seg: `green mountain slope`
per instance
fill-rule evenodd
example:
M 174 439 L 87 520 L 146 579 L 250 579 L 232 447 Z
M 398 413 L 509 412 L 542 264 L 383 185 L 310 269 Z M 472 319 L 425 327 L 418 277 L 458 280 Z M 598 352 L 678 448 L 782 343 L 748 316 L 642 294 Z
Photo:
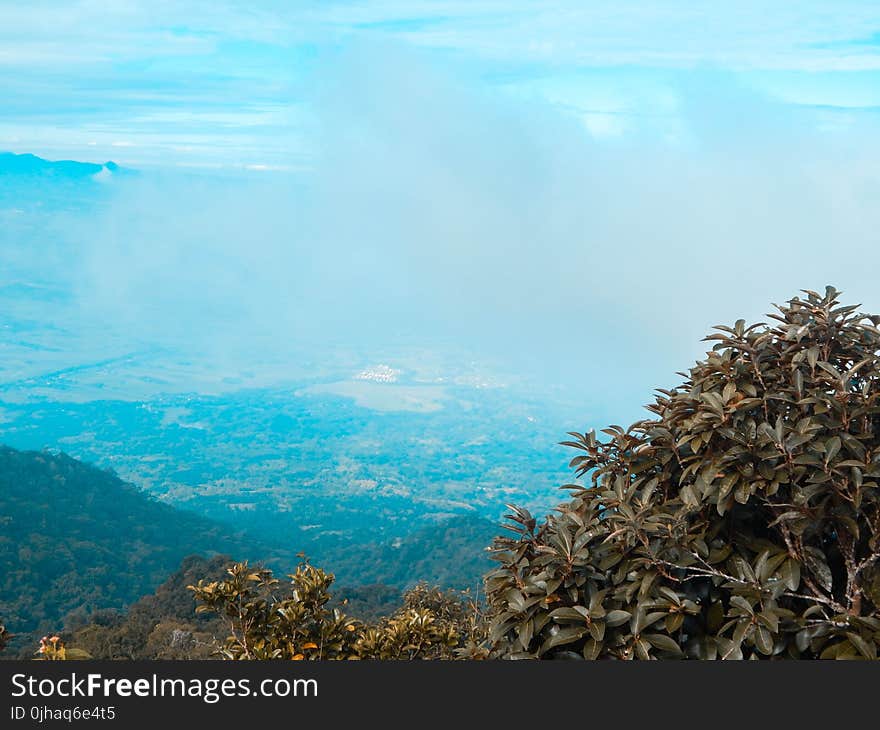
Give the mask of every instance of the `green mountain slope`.
M 180 565 L 184 556 L 220 554 L 265 563 L 282 575 L 296 564 L 302 544 L 281 545 L 260 538 L 256 532 L 235 531 L 233 527 L 163 504 L 114 475 L 60 453 L 21 451 L 0 445 L 0 619 L 13 633 L 21 635 L 81 626 L 103 609 L 123 609 L 155 591 Z M 447 587 L 478 589 L 481 576 L 490 566 L 485 550 L 498 527 L 479 517 L 461 517 L 418 530 L 402 540 L 348 545 L 308 552 L 311 561 L 336 574 L 341 595 L 350 595 L 369 611 L 388 602 L 393 593 L 422 580 Z
M 273 549 L 204 518 L 162 504 L 108 472 L 102 471 L 62 454 L 23 452 L 0 446 L 0 614 L 11 632 L 58 629 L 69 614 L 84 615 L 103 608 L 120 608 L 151 592 L 164 581 L 186 555 L 222 553 L 291 566 L 295 555 Z
M 419 530 L 399 540 L 374 544 L 339 547 L 329 552 L 320 563 L 336 575 L 338 584 L 344 586 L 362 586 L 370 584 L 384 584 L 404 589 L 419 581 L 461 590 L 470 589 L 473 593 L 482 589 L 482 577 L 492 566 L 486 548 L 501 529 L 492 522 L 477 516 L 466 516 L 451 519 Z

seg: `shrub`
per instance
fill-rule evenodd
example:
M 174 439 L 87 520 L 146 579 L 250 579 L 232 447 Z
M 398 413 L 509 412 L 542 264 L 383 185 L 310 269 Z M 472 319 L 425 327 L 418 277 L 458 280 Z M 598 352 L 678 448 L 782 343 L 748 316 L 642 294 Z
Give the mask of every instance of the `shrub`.
M 772 325 L 738 322 L 707 337 L 715 345 L 674 390 L 660 390 L 648 409 L 654 415 L 625 429 L 614 425 L 602 431 L 608 438 L 576 433 L 565 444 L 579 452 L 570 465 L 588 484 L 567 486 L 572 498 L 540 522 L 524 510 L 513 507 L 509 516 L 513 537 L 497 538 L 492 549 L 499 566 L 486 577 L 487 597 L 495 612 L 490 633 L 494 655 L 518 658 L 876 658 L 880 635 L 880 505 L 877 481 L 880 471 L 880 318 L 857 313 L 857 306 L 840 306 L 839 293 L 829 286 L 824 295 L 808 290 L 779 308 Z
M 8 645 L 9 641 L 11 640 L 12 636 L 3 624 L 0 624 L 0 654 L 4 651 Z
M 466 592 L 446 591 L 420 582 L 404 594 L 402 607 L 376 625 L 364 627 L 356 647 L 358 658 L 373 659 L 481 659 L 488 655 L 484 645 L 486 634 L 486 624 L 481 608 Z
M 352 654 L 357 632 L 357 623 L 349 618 L 338 608 L 327 609 L 331 596 L 328 591 L 334 576 L 303 562 L 291 576 L 287 593 L 280 593 L 281 583 L 265 568 L 253 569 L 245 562 L 233 564 L 227 571 L 229 576 L 225 581 L 200 582 L 191 588 L 198 602 L 197 612 L 215 611 L 226 619 L 231 632 L 219 654 L 228 659 L 326 659 L 347 658 Z
M 81 649 L 67 649 L 64 642 L 57 634 L 50 637 L 48 636 L 41 637 L 38 649 L 35 653 L 38 660 L 49 661 L 82 660 L 93 658 L 89 653 Z
M 215 612 L 225 617 L 230 634 L 218 652 L 225 659 L 285 659 L 300 660 L 323 659 L 450 659 L 460 657 L 481 657 L 487 652 L 480 644 L 486 634 L 478 608 L 465 595 L 441 590 L 420 584 L 405 594 L 403 606 L 392 615 L 374 624 L 366 624 L 345 615 L 341 607 L 329 608 L 332 597 L 330 591 L 334 576 L 303 561 L 286 585 L 274 577 L 270 570 L 250 568 L 246 562 L 230 565 L 227 580 L 198 583 L 191 587 L 199 604 L 197 610 Z

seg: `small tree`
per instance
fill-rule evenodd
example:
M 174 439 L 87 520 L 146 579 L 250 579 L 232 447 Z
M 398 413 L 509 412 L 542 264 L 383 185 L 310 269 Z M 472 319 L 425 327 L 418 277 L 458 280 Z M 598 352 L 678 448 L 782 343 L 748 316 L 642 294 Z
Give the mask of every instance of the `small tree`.
M 481 608 L 466 592 L 446 591 L 420 582 L 404 594 L 402 607 L 376 625 L 364 627 L 356 648 L 359 658 L 372 659 L 482 659 L 488 655 L 484 646 L 487 625 Z
M 6 648 L 12 636 L 8 631 L 4 625 L 0 622 L 0 653 L 2 653 Z
M 811 290 L 780 307 L 773 326 L 739 322 L 707 337 L 715 346 L 673 390 L 662 390 L 648 408 L 655 416 L 624 429 L 614 425 L 602 431 L 608 438 L 576 433 L 565 444 L 580 452 L 570 464 L 589 485 L 567 485 L 573 497 L 540 523 L 526 511 L 513 507 L 511 537 L 495 539 L 493 556 L 501 564 L 486 578 L 488 600 L 496 612 L 490 633 L 496 655 L 528 658 L 876 658 L 880 639 L 880 421 L 880 318 L 858 314 L 856 306 L 840 306 L 837 291 L 829 287 L 823 296 Z
M 191 587 L 199 604 L 197 611 L 215 611 L 226 618 L 231 633 L 218 653 L 225 659 L 432 659 L 481 658 L 486 655 L 484 621 L 476 605 L 465 596 L 420 584 L 404 594 L 403 606 L 391 616 L 369 625 L 346 616 L 340 608 L 328 609 L 334 576 L 303 561 L 286 585 L 275 579 L 270 570 L 250 568 L 247 563 L 235 563 L 228 569 L 229 579 L 221 581 L 201 582 Z
M 352 653 L 358 630 L 357 622 L 345 616 L 340 609 L 327 609 L 331 597 L 328 590 L 335 577 L 303 561 L 290 577 L 289 590 L 282 592 L 280 583 L 268 569 L 251 569 L 247 562 L 234 564 L 228 570 L 229 578 L 222 581 L 200 582 L 191 587 L 198 602 L 197 612 L 214 611 L 226 618 L 231 633 L 220 653 L 226 659 L 325 659 L 348 658 Z
M 35 653 L 38 660 L 49 661 L 82 660 L 93 658 L 89 653 L 81 649 L 74 648 L 69 650 L 59 635 L 52 636 L 43 636 L 40 640 L 40 645 Z
M 59 636 L 55 635 L 50 637 L 45 636 L 40 639 L 40 644 L 36 653 L 39 659 L 46 661 L 62 661 L 67 659 L 67 652 L 64 643 Z

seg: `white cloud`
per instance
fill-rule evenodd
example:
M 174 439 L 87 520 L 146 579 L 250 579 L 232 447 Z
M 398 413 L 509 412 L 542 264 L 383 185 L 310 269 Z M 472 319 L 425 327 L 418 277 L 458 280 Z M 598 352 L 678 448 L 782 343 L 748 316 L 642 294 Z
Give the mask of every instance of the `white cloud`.
M 880 44 L 846 42 L 868 37 L 880 27 L 880 4 L 850 0 L 787 3 L 746 0 L 732 4 L 655 0 L 610 3 L 497 1 L 264 2 L 257 4 L 234 0 L 143 0 L 50 2 L 0 3 L 0 71 L 6 80 L 4 126 L 28 144 L 39 142 L 38 128 L 62 129 L 53 145 L 74 148 L 76 139 L 97 133 L 135 141 L 144 161 L 192 164 L 212 161 L 231 163 L 277 154 L 301 158 L 311 145 L 309 111 L 298 107 L 338 49 L 372 38 L 422 49 L 461 76 L 571 108 L 593 134 L 616 135 L 639 127 L 628 116 L 676 114 L 668 110 L 668 79 L 651 77 L 648 68 L 683 74 L 705 67 L 738 71 L 763 88 L 796 101 L 857 105 L 875 98 L 880 76 Z M 790 79 L 767 83 L 766 74 L 789 71 L 810 79 L 820 72 L 848 78 L 846 94 L 827 85 L 791 91 L 799 82 Z M 629 80 L 620 78 L 619 69 L 635 69 Z M 583 74 L 595 68 L 593 79 Z
M 637 133 L 597 142 L 584 133 L 582 120 L 551 104 L 496 94 L 446 74 L 405 47 L 355 47 L 321 72 L 321 93 L 310 99 L 322 134 L 313 171 L 298 185 L 264 171 L 245 180 L 176 181 L 136 188 L 101 219 L 88 221 L 90 241 L 83 254 L 87 269 L 77 277 L 92 317 L 141 336 L 228 352 L 240 347 L 250 355 L 304 340 L 380 343 L 407 337 L 467 344 L 563 384 L 580 398 L 601 383 L 602 398 L 629 406 L 633 417 L 654 386 L 675 383 L 674 373 L 703 351 L 700 339 L 712 324 L 763 317 L 771 302 L 830 282 L 873 311 L 880 311 L 874 273 L 878 269 L 876 192 L 880 189 L 876 124 L 838 135 L 817 132 L 812 112 L 780 105 L 736 85 L 734 78 L 712 73 L 677 91 L 680 129 L 673 141 L 659 134 Z
M 207 53 L 222 39 L 285 45 L 336 40 L 351 33 L 382 32 L 418 46 L 449 49 L 483 58 L 574 65 L 605 65 L 629 64 L 687 66 L 706 61 L 732 68 L 877 69 L 880 50 L 876 44 L 838 45 L 870 35 L 880 29 L 880 6 L 873 2 L 805 0 L 796 4 L 754 0 L 708 5 L 685 0 L 640 0 L 636 2 L 598 3 L 551 0 L 544 2 L 349 2 L 263 3 L 150 0 L 130 0 L 126 2 L 42 2 L 0 5 L 0 38 L 5 39 L 0 61 L 10 64 L 40 62 L 65 63 Z

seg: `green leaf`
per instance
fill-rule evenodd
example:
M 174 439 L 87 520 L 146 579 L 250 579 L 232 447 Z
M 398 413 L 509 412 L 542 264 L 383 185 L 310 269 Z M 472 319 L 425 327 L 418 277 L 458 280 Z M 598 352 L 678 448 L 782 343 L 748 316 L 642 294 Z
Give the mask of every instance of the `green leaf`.
M 595 660 L 599 655 L 603 645 L 591 638 L 586 640 L 582 653 L 585 659 L 590 660 Z
M 823 589 L 830 592 L 833 585 L 833 575 L 823 552 L 817 548 L 809 546 L 804 548 L 804 552 L 807 564 L 810 571 L 816 578 Z
M 841 449 L 842 443 L 840 437 L 834 436 L 825 443 L 825 463 L 829 464 Z
M 757 624 L 754 634 L 754 642 L 757 649 L 764 655 L 769 655 L 773 652 L 774 644 L 772 636 L 770 632 L 766 627 Z
M 783 565 L 781 571 L 781 575 L 787 588 L 791 591 L 796 591 L 800 584 L 800 564 L 794 558 L 788 558 Z
M 612 610 L 605 616 L 605 622 L 608 627 L 617 627 L 629 621 L 631 614 L 630 612 L 623 610 Z
M 583 611 L 577 610 L 583 607 L 561 607 L 554 610 L 548 615 L 558 623 L 569 622 L 586 623 L 588 619 L 588 615 Z
M 550 637 L 542 648 L 544 650 L 558 646 L 574 642 L 583 637 L 587 632 L 587 628 L 566 627 L 561 629 Z
M 643 638 L 650 642 L 658 650 L 678 655 L 682 655 L 681 647 L 673 638 L 665 634 L 660 634 L 652 633 L 650 634 L 644 634 Z
M 518 637 L 520 644 L 524 650 L 528 650 L 533 634 L 534 625 L 533 621 L 530 619 L 521 624 L 518 631 Z
M 876 645 L 872 642 L 870 643 L 857 633 L 853 632 L 847 632 L 847 636 L 850 642 L 862 655 L 866 659 L 873 660 L 877 659 Z

